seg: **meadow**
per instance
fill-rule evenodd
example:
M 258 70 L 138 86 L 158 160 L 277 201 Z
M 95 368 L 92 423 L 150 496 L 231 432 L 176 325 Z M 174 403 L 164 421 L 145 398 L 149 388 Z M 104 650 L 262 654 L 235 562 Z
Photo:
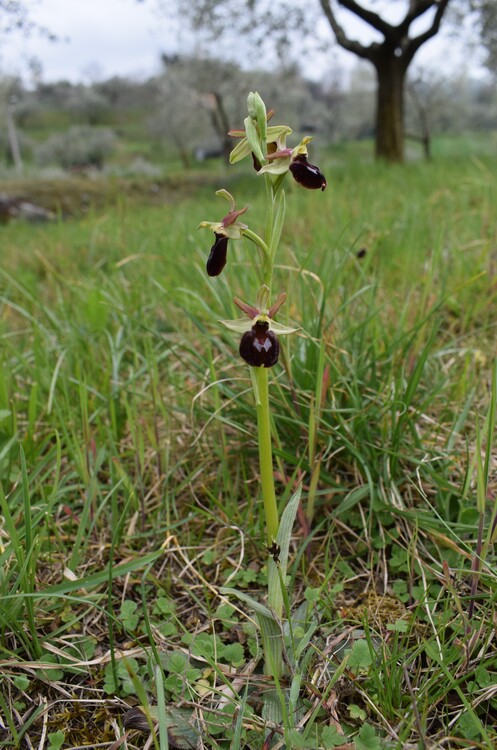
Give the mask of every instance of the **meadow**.
M 220 218 L 215 189 L 226 186 L 250 207 L 251 221 L 263 220 L 261 199 L 247 168 L 214 166 L 157 184 L 143 179 L 140 191 L 107 180 L 98 201 L 88 188 L 86 210 L 66 218 L 61 205 L 71 185 L 51 186 L 59 218 L 40 226 L 16 222 L 0 227 L 0 483 L 0 747 L 25 748 L 269 748 L 260 705 L 269 680 L 261 673 L 261 643 L 253 611 L 220 592 L 229 585 L 263 600 L 267 557 L 260 506 L 253 398 L 248 368 L 238 357 L 238 339 L 217 321 L 238 316 L 232 293 L 249 300 L 255 285 L 249 242 L 231 247 L 224 275 L 210 280 L 204 271 L 211 238 L 196 230 L 200 220 Z M 277 490 L 281 509 L 301 483 L 302 505 L 291 540 L 289 609 L 300 611 L 300 632 L 288 632 L 287 712 L 284 727 L 273 727 L 273 749 L 494 748 L 497 741 L 496 557 L 497 473 L 493 444 L 497 398 L 495 361 L 497 274 L 497 166 L 495 134 L 478 151 L 441 141 L 432 161 L 392 166 L 373 164 L 360 148 L 322 150 L 321 162 L 329 188 L 317 196 L 291 184 L 287 192 L 288 216 L 274 287 L 289 296 L 278 320 L 301 330 L 284 340 L 282 356 L 270 377 Z

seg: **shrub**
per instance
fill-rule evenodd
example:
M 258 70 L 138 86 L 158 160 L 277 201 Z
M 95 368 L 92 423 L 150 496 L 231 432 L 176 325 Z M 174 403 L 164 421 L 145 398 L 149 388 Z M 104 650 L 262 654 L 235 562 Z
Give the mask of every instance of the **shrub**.
M 112 130 L 105 128 L 100 128 L 83 125 L 70 127 L 65 133 L 53 135 L 36 149 L 36 156 L 38 163 L 42 166 L 53 164 L 61 166 L 67 169 L 78 167 L 94 167 L 99 169 L 103 167 L 105 159 L 110 155 L 114 147 L 115 135 Z

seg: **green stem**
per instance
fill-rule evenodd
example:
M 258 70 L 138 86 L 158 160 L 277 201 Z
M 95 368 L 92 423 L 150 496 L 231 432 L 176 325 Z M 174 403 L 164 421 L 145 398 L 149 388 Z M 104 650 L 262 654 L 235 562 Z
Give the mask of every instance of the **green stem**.
M 265 238 L 268 251 L 265 261 L 263 272 L 263 280 L 270 290 L 272 282 L 274 255 L 272 244 L 274 224 L 274 205 L 275 197 L 270 175 L 266 174 L 264 175 L 266 191 L 266 225 Z
M 268 256 L 269 252 L 267 245 L 262 238 L 250 229 L 247 228 L 243 230 L 243 235 L 249 239 L 261 249 L 266 257 Z
M 268 545 L 275 540 L 278 532 L 279 522 L 274 483 L 269 402 L 268 385 L 268 370 L 263 367 L 257 367 L 253 369 L 258 391 L 257 412 L 259 454 L 262 495 L 266 524 L 266 532 Z

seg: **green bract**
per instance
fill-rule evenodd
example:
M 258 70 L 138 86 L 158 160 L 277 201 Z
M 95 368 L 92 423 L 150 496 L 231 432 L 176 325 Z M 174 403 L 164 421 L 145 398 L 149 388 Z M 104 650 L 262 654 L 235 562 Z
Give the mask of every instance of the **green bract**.
M 244 120 L 246 136 L 250 150 L 253 153 L 260 163 L 265 162 L 265 157 L 261 148 L 259 135 L 254 122 L 251 117 L 248 117 Z
M 256 92 L 250 92 L 247 101 L 249 115 L 256 124 L 261 143 L 265 143 L 267 135 L 267 113 L 265 105 L 260 95 Z

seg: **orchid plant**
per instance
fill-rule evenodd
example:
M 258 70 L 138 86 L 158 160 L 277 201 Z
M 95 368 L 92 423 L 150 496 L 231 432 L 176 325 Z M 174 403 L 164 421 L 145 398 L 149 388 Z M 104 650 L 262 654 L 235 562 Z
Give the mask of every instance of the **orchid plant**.
M 326 189 L 326 180 L 319 168 L 309 162 L 307 147 L 312 137 L 305 136 L 295 148 L 288 148 L 286 141 L 293 131 L 286 125 L 268 125 L 275 112 L 268 112 L 259 94 L 251 92 L 248 97 L 248 115 L 244 120 L 245 130 L 230 130 L 230 135 L 239 139 L 230 156 L 230 162 L 235 163 L 246 157 L 251 157 L 258 176 L 264 183 L 266 198 L 266 215 L 264 235 L 257 234 L 245 222 L 247 207 L 238 208 L 232 195 L 224 189 L 216 193 L 230 204 L 227 214 L 219 221 L 202 221 L 200 227 L 211 230 L 215 237 L 206 266 L 207 274 L 214 278 L 224 270 L 227 260 L 229 242 L 247 238 L 258 247 L 263 282 L 256 295 L 255 306 L 234 297 L 234 303 L 245 315 L 241 319 L 220 321 L 225 327 L 241 335 L 239 350 L 241 358 L 249 365 L 256 405 L 261 489 L 265 518 L 268 559 L 268 589 L 267 606 L 255 602 L 241 592 L 230 592 L 252 604 L 258 616 L 261 627 L 266 673 L 278 680 L 284 672 L 282 630 L 283 607 L 286 596 L 285 581 L 290 536 L 300 497 L 300 490 L 294 494 L 280 520 L 275 493 L 269 400 L 269 385 L 268 370 L 277 364 L 280 352 L 279 337 L 294 333 L 297 329 L 280 324 L 274 319 L 287 297 L 283 291 L 272 301 L 274 264 L 283 228 L 286 208 L 284 186 L 285 177 L 289 172 L 301 187 L 316 190 Z

